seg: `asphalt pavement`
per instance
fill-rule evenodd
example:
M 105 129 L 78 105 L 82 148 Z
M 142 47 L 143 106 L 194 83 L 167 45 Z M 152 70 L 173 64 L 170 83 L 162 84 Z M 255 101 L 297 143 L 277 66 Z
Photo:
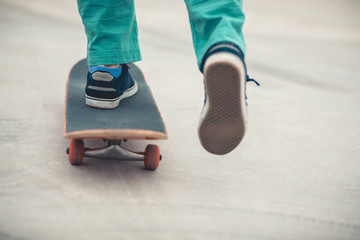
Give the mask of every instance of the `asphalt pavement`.
M 62 137 L 64 110 L 65 84 L 70 67 L 86 55 L 86 39 L 75 1 L 35 0 L 0 0 L 0 240 L 41 239 L 133 239 L 277 239 L 360 239 L 360 31 L 360 2 L 351 0 L 338 1 L 332 0 L 305 1 L 285 0 L 262 1 L 258 0 L 244 1 L 246 20 L 244 31 L 247 44 L 247 62 L 250 76 L 261 83 L 261 88 L 248 83 L 249 128 L 243 141 L 237 149 L 225 156 L 211 155 L 201 148 L 197 135 L 197 126 L 204 98 L 202 76 L 197 69 L 186 8 L 183 1 L 167 0 L 137 0 L 136 5 L 140 42 L 143 60 L 137 64 L 143 69 L 167 125 L 169 140 L 153 142 L 160 146 L 163 158 L 157 171 L 145 171 L 141 163 L 86 159 L 82 166 L 69 165 L 66 152 L 70 140 Z M 126 146 L 142 150 L 150 141 L 128 141 Z M 99 142 L 91 141 L 94 146 Z

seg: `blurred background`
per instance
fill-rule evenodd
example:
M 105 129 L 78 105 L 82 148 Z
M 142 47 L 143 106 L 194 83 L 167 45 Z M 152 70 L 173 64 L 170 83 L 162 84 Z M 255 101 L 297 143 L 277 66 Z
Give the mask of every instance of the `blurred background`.
M 250 76 L 261 83 L 261 87 L 248 85 L 250 123 L 246 137 L 236 150 L 225 156 L 213 156 L 202 149 L 197 138 L 197 123 L 203 102 L 202 76 L 197 68 L 185 4 L 180 0 L 135 0 L 143 60 L 139 63 L 151 87 L 168 128 L 169 140 L 158 142 L 164 158 L 156 172 L 144 171 L 140 163 L 106 161 L 86 159 L 84 166 L 76 167 L 69 165 L 65 151 L 70 141 L 62 137 L 65 84 L 70 68 L 80 59 L 86 57 L 86 39 L 75 0 L 0 0 L 0 239 L 236 239 L 360 239 L 360 94 L 360 14 L 360 2 L 356 0 L 323 0 L 311 1 L 279 0 L 267 1 L 253 0 L 243 2 L 246 19 L 244 30 L 247 45 L 247 62 Z M 140 151 L 149 142 L 127 142 L 126 144 Z

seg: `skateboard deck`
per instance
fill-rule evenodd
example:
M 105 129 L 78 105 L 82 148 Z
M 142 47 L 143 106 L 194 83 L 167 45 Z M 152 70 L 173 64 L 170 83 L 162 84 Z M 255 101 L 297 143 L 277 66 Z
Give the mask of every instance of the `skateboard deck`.
M 124 149 L 120 146 L 121 140 L 142 139 L 168 139 L 167 130 L 154 98 L 141 70 L 135 64 L 128 64 L 129 68 L 129 72 L 138 85 L 138 91 L 134 96 L 122 100 L 117 108 L 113 109 L 99 109 L 87 106 L 85 103 L 85 89 L 88 67 L 86 64 L 86 59 L 82 59 L 73 66 L 69 74 L 66 86 L 66 92 L 64 122 L 64 137 L 72 139 L 68 153 L 71 164 L 81 164 L 84 156 L 100 158 L 121 159 L 132 160 L 134 154 L 140 153 L 126 150 L 129 153 L 123 153 Z M 99 149 L 84 149 L 84 139 L 96 139 L 109 140 L 109 146 Z M 156 145 L 149 145 L 147 148 L 150 155 L 155 151 L 159 156 L 154 157 L 160 157 L 159 150 Z M 114 151 L 106 148 L 115 148 L 122 148 Z M 140 157 L 146 158 L 146 150 Z M 94 154 L 97 151 L 102 153 Z M 119 156 L 115 156 L 117 152 Z

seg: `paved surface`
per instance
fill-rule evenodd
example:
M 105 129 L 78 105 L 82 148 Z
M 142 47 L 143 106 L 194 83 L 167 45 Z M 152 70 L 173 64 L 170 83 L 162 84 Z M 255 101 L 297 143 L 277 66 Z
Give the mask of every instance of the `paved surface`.
M 80 167 L 70 166 L 65 153 L 69 141 L 62 138 L 64 89 L 68 71 L 75 62 L 85 56 L 85 38 L 75 1 L 35 0 L 0 0 L 0 102 L 0 239 L 238 239 L 359 239 L 360 235 L 360 103 L 360 68 L 359 1 L 311 0 L 300 1 L 276 0 L 270 2 L 258 0 L 245 1 L 247 17 L 245 32 L 248 45 L 248 63 L 251 76 L 263 83 L 261 89 L 249 84 L 250 123 L 247 135 L 241 145 L 231 154 L 221 157 L 209 154 L 200 147 L 196 132 L 198 117 L 202 107 L 203 89 L 201 76 L 196 67 L 185 6 L 182 1 L 159 0 L 155 1 L 136 0 L 143 60 L 140 64 L 146 74 L 167 124 L 170 139 L 159 143 L 164 159 L 156 172 L 144 171 L 140 163 L 88 160 Z M 140 148 L 148 143 L 142 142 Z

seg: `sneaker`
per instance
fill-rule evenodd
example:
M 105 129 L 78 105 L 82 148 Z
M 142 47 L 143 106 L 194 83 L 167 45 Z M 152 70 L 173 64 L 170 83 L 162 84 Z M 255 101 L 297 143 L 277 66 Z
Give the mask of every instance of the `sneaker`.
M 122 64 L 119 68 L 109 68 L 101 66 L 90 66 L 89 71 L 87 77 L 87 83 L 85 91 L 86 95 L 86 105 L 97 108 L 107 109 L 111 109 L 115 108 L 119 105 L 120 101 L 126 98 L 133 96 L 137 91 L 137 85 L 133 78 L 130 75 L 128 70 L 129 68 L 126 64 Z
M 230 43 L 220 43 L 213 46 L 207 53 L 204 58 L 202 69 L 204 74 L 205 96 L 205 100 L 199 123 L 198 132 L 199 138 L 202 145 L 207 151 L 214 154 L 223 155 L 228 153 L 237 147 L 245 135 L 248 118 L 247 112 L 246 93 L 246 81 L 253 81 L 259 85 L 255 80 L 248 78 L 243 55 L 240 49 L 236 46 Z

